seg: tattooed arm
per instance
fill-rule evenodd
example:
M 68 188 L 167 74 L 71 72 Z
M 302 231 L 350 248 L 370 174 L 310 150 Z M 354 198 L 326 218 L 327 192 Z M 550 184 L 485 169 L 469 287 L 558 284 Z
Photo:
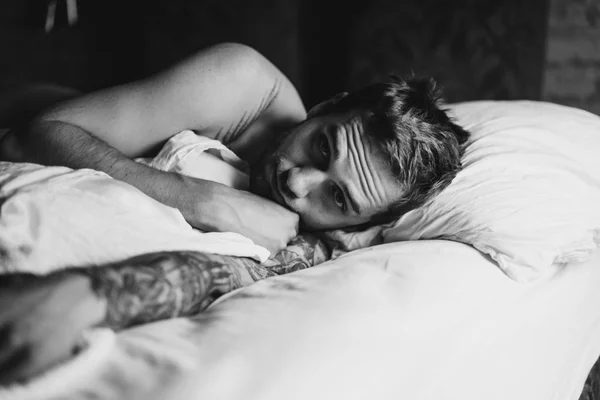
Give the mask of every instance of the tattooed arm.
M 329 252 L 324 242 L 309 234 L 304 234 L 297 237 L 275 257 L 261 264 L 251 259 L 195 252 L 176 252 L 158 253 L 136 257 L 110 266 L 89 269 L 81 271 L 75 270 L 70 273 L 83 273 L 89 277 L 94 292 L 101 298 L 107 300 L 107 311 L 104 323 L 114 329 L 119 329 L 136 324 L 174 317 L 192 315 L 204 310 L 218 297 L 231 291 L 268 277 L 289 273 L 310 267 L 328 260 Z
M 194 252 L 168 252 L 143 255 L 110 265 L 58 271 L 42 278 L 26 274 L 0 275 L 0 384 L 32 376 L 70 356 L 84 329 L 98 325 L 108 326 L 116 330 L 137 324 L 174 317 L 192 315 L 206 309 L 213 301 L 224 294 L 262 279 L 311 267 L 329 259 L 329 251 L 322 241 L 310 235 L 300 235 L 275 257 L 262 264 L 249 259 Z

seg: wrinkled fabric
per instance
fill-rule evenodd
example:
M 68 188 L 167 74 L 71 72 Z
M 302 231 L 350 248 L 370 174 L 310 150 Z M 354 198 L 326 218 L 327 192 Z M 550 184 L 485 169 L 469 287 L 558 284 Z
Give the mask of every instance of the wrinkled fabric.
M 262 262 L 270 256 L 268 251 L 240 234 L 228 232 L 202 232 L 191 227 L 184 219 L 180 212 L 151 198 L 132 186 L 112 178 L 104 173 L 88 169 L 74 170 L 64 167 L 44 167 L 40 165 L 0 162 L 0 273 L 20 271 L 42 274 L 61 268 L 93 266 L 120 261 L 133 256 L 160 251 L 193 251 L 252 258 Z M 144 161 L 160 168 L 212 180 L 235 187 L 247 188 L 249 179 L 242 162 L 219 142 L 194 135 L 189 130 L 171 139 L 156 159 Z

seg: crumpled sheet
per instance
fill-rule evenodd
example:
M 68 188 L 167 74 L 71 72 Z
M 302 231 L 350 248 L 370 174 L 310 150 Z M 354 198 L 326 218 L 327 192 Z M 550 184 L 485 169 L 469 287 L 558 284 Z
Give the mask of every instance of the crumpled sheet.
M 161 251 L 193 251 L 252 258 L 262 262 L 269 258 L 269 251 L 241 235 L 229 232 L 203 232 L 193 229 L 184 219 L 179 211 L 158 202 L 132 186 L 112 178 L 104 173 L 88 169 L 74 170 L 64 167 L 45 167 L 34 164 L 0 162 L 0 273 L 15 272 L 29 272 L 41 275 L 60 268 L 92 266 L 120 261 L 138 255 Z M 158 156 L 153 159 L 140 161 L 161 169 L 212 180 L 242 189 L 247 188 L 249 178 L 245 171 L 243 162 L 219 142 L 195 135 L 192 131 L 184 131 L 170 139 Z

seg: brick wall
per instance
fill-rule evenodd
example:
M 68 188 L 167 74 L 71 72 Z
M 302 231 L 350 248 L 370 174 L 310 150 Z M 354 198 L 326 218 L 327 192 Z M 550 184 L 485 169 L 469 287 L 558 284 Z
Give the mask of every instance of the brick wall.
M 549 18 L 546 63 L 543 90 L 543 99 L 550 101 L 582 108 L 600 114 L 600 0 L 551 0 Z

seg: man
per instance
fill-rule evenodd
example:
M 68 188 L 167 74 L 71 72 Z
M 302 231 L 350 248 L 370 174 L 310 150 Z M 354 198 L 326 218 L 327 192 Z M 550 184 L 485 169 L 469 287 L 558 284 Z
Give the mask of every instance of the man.
M 322 103 L 306 113 L 299 96 L 289 80 L 261 55 L 246 46 L 227 44 L 211 47 L 155 77 L 75 98 L 58 104 L 4 138 L 0 152 L 11 160 L 97 169 L 137 187 L 150 196 L 180 210 L 190 224 L 202 230 L 239 232 L 276 254 L 298 234 L 298 225 L 309 231 L 359 227 L 392 219 L 424 203 L 450 183 L 460 167 L 461 146 L 469 134 L 452 122 L 438 106 L 438 96 L 431 81 L 393 79 L 349 94 L 344 93 Z M 222 294 L 265 277 L 283 272 L 286 266 L 283 258 L 266 267 L 247 260 L 205 254 L 181 252 L 147 255 L 100 268 L 61 271 L 43 278 L 19 275 L 0 277 L 0 304 L 12 304 L 0 310 L 0 375 L 7 381 L 29 377 L 70 355 L 82 329 L 101 323 L 117 329 L 146 321 L 199 312 Z M 171 136 L 186 129 L 223 142 L 252 166 L 251 193 L 207 181 L 159 171 L 137 163 L 130 158 L 152 155 Z M 319 246 L 313 239 L 297 239 L 305 248 Z M 305 259 L 304 268 L 326 259 L 312 256 Z

